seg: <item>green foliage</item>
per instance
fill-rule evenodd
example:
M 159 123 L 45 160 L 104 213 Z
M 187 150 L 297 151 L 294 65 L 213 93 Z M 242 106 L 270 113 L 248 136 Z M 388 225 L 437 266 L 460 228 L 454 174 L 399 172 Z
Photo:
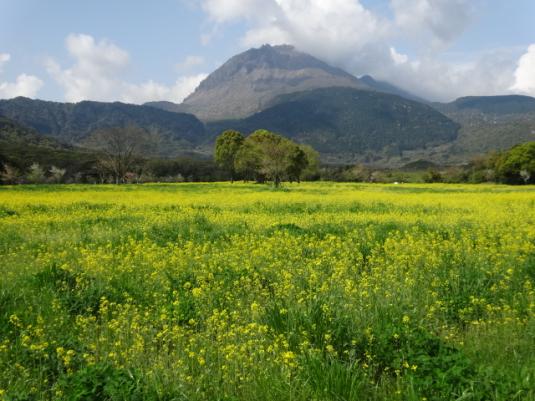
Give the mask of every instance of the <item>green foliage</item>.
M 309 149 L 305 150 L 290 140 L 267 130 L 257 130 L 246 138 L 243 144 L 237 152 L 235 160 L 236 170 L 247 176 L 252 173 L 258 181 L 264 177 L 272 181 L 277 188 L 283 179 L 287 179 L 291 181 L 300 181 L 303 172 L 309 165 L 309 161 L 307 157 L 307 151 L 311 156 L 311 162 L 315 163 L 313 150 Z M 314 168 L 312 163 L 310 170 Z
M 451 147 L 445 152 L 459 161 L 468 161 L 471 157 L 480 155 L 486 152 L 506 150 L 520 143 L 532 140 L 535 127 L 535 101 L 533 97 L 513 95 L 511 96 L 486 96 L 480 97 L 476 96 L 460 98 L 453 102 L 446 104 L 432 104 L 437 110 L 461 125 L 458 138 L 453 142 Z
M 514 147 L 499 158 L 496 165 L 496 168 L 498 176 L 503 182 L 510 184 L 535 184 L 535 142 L 528 142 Z
M 205 140 L 205 132 L 204 125 L 194 116 L 190 114 L 170 112 L 152 107 L 118 103 L 108 103 L 85 101 L 73 104 L 52 102 L 19 97 L 11 100 L 0 100 L 0 114 L 36 131 L 47 137 L 56 139 L 66 143 L 79 145 L 83 143 L 85 139 L 95 131 L 115 127 L 127 127 L 133 125 L 144 129 L 154 134 L 154 141 L 157 146 L 151 150 L 150 155 L 155 156 L 175 157 L 186 151 L 191 150 Z
M 217 132 L 224 128 L 230 128 L 249 133 L 261 127 L 276 132 L 301 143 L 305 143 L 324 154 L 345 154 L 350 153 L 363 154 L 367 151 L 379 152 L 387 147 L 396 154 L 403 151 L 452 141 L 457 138 L 459 126 L 451 120 L 428 106 L 393 95 L 377 92 L 338 87 L 319 89 L 285 95 L 278 98 L 262 111 L 242 120 L 210 123 L 206 126 L 210 132 Z
M 111 364 L 103 363 L 97 364 L 85 367 L 70 375 L 65 375 L 60 378 L 57 385 L 56 392 L 64 395 L 61 399 L 68 401 L 140 401 L 144 399 L 138 379 L 134 376 L 133 372 L 128 370 L 115 368 Z
M 214 154 L 215 161 L 220 167 L 228 171 L 231 177 L 231 181 L 234 181 L 235 169 L 235 164 L 236 156 L 244 141 L 244 137 L 240 132 L 232 130 L 227 130 L 217 137 Z
M 442 182 L 443 180 L 442 174 L 438 171 L 434 169 L 429 169 L 423 178 L 424 182 L 429 183 L 435 183 Z

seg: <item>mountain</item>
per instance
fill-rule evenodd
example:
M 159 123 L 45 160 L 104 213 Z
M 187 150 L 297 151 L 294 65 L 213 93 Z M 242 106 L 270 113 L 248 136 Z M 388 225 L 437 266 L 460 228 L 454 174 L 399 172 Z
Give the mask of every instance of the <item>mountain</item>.
M 345 87 L 369 90 L 398 95 L 407 99 L 422 102 L 427 101 L 406 91 L 386 82 L 376 80 L 368 75 L 358 78 L 341 69 L 332 66 L 310 55 L 303 53 L 288 45 L 273 46 L 265 45 L 259 48 L 250 49 L 233 57 L 202 81 L 196 90 L 180 104 L 164 101 L 149 102 L 145 104 L 168 111 L 192 113 L 204 121 L 245 118 L 268 107 L 280 95 L 327 87 Z
M 374 78 L 369 75 L 366 75 L 359 78 L 360 81 L 365 84 L 369 87 L 379 92 L 387 93 L 397 95 L 401 97 L 423 103 L 427 103 L 426 100 L 402 89 L 387 82 L 375 80 Z
M 325 160 L 349 162 L 362 159 L 364 155 L 373 153 L 388 157 L 394 156 L 400 157 L 404 151 L 438 145 L 456 140 L 459 126 L 454 122 L 429 106 L 394 95 L 366 90 L 335 87 L 310 90 L 281 96 L 276 99 L 270 107 L 245 119 L 231 121 L 213 122 L 208 124 L 208 131 L 214 136 L 224 129 L 233 128 L 247 133 L 260 128 L 269 129 L 289 137 L 299 142 L 309 144 L 323 154 Z
M 434 103 L 433 107 L 461 125 L 458 139 L 452 143 L 448 152 L 455 157 L 465 159 L 469 156 L 481 154 L 493 150 L 501 150 L 508 149 L 519 143 L 535 140 L 535 98 L 515 95 L 507 96 L 474 96 L 460 98 L 450 103 Z
M 210 121 L 234 118 L 243 118 L 260 111 L 279 95 L 324 87 L 349 87 L 359 89 L 371 89 L 352 75 L 338 68 L 333 67 L 307 54 L 297 51 L 294 47 L 286 45 L 278 46 L 265 45 L 259 48 L 249 50 L 233 57 L 206 78 L 198 87 L 176 110 L 189 112 L 206 121 Z
M 203 140 L 205 135 L 204 126 L 195 116 L 189 114 L 169 112 L 151 107 L 119 103 L 106 103 L 87 101 L 76 103 L 59 103 L 18 97 L 10 100 L 0 100 L 0 114 L 37 131 L 43 135 L 51 137 L 65 143 L 79 145 L 94 131 L 102 128 L 131 125 L 137 125 L 150 131 L 158 142 L 157 155 L 170 156 L 194 149 L 197 144 Z
M 455 114 L 466 113 L 481 115 L 492 115 L 496 116 L 522 114 L 535 112 L 535 98 L 527 96 L 515 95 L 507 95 L 503 96 L 472 96 L 459 98 L 451 103 L 434 103 L 433 106 L 439 110 L 445 113 Z

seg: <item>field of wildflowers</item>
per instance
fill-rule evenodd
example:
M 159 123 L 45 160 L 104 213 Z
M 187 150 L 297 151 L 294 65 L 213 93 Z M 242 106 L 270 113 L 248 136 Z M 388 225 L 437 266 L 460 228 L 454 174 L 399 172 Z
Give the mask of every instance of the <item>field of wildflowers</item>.
M 0 400 L 459 400 L 535 400 L 535 187 L 435 185 L 372 185 L 317 183 L 287 185 L 278 191 L 261 185 L 216 183 L 128 186 L 24 186 L 0 188 Z

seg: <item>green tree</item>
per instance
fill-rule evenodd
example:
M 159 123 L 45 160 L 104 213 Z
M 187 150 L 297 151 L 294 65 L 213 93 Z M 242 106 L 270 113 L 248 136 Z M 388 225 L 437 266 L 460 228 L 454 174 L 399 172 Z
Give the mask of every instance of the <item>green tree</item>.
M 245 140 L 243 144 L 236 154 L 235 162 L 234 166 L 237 173 L 241 174 L 244 180 L 253 179 L 259 182 L 263 182 L 265 178 L 260 172 L 261 164 L 261 153 L 258 144 L 250 140 Z
M 535 184 L 535 142 L 528 142 L 514 147 L 499 158 L 496 164 L 497 175 L 500 180 L 501 181 L 508 184 Z
M 282 136 L 266 130 L 257 130 L 247 137 L 237 154 L 235 162 L 236 169 L 247 177 L 254 175 L 256 181 L 271 180 L 277 188 L 283 180 L 287 179 L 299 181 L 303 173 L 309 164 L 307 153 L 313 154 L 312 148 L 303 148 L 292 141 Z
M 240 132 L 233 130 L 227 130 L 217 137 L 215 148 L 215 161 L 220 167 L 229 172 L 231 178 L 231 182 L 233 182 L 236 171 L 236 157 L 244 142 L 244 137 Z
M 303 151 L 306 154 L 307 164 L 301 173 L 301 179 L 308 180 L 319 179 L 319 174 L 320 162 L 319 153 L 310 146 L 301 144 L 299 146 Z
M 287 172 L 292 163 L 291 158 L 292 153 L 295 149 L 295 145 L 287 139 L 275 133 L 265 130 L 257 130 L 250 135 L 247 140 L 252 142 L 257 152 L 260 156 L 259 161 L 260 167 L 259 171 L 274 183 L 275 187 L 279 186 L 283 179 L 287 176 Z
M 308 164 L 307 154 L 305 152 L 300 146 L 294 145 L 289 154 L 289 163 L 286 171 L 290 182 L 296 181 L 300 183 L 303 172 Z

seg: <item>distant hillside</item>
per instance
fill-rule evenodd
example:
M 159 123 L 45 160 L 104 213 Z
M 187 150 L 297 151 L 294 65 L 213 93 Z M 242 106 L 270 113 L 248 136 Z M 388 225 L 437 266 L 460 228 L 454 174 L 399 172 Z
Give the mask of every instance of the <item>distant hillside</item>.
M 86 101 L 78 103 L 60 103 L 37 100 L 19 97 L 11 100 L 0 100 L 0 114 L 5 116 L 37 131 L 41 134 L 52 137 L 67 144 L 81 144 L 85 138 L 95 130 L 108 127 L 124 126 L 133 124 L 151 131 L 158 142 L 157 153 L 163 156 L 175 155 L 185 151 L 191 151 L 199 143 L 203 141 L 205 133 L 203 124 L 193 115 L 169 112 L 151 107 L 117 103 L 105 103 Z
M 54 165 L 67 168 L 76 171 L 81 169 L 90 170 L 94 164 L 96 159 L 96 155 L 89 151 L 60 143 L 52 138 L 43 136 L 33 130 L 23 126 L 10 119 L 4 117 L 0 117 L 0 166 L 5 163 L 16 167 L 22 170 L 26 169 L 30 165 L 35 162 L 47 167 Z
M 461 125 L 458 139 L 453 143 L 448 151 L 454 158 L 466 158 L 471 155 L 482 154 L 492 150 L 501 150 L 508 149 L 519 143 L 535 140 L 535 98 L 524 96 L 513 95 L 509 96 L 464 97 L 448 104 L 434 103 L 433 107 Z
M 522 114 L 535 112 L 535 98 L 527 96 L 515 95 L 507 95 L 505 96 L 472 96 L 460 98 L 450 103 L 433 103 L 433 106 L 444 113 L 467 113 L 483 115 L 493 115 L 497 116 L 513 114 Z
M 370 91 L 347 88 L 322 88 L 278 97 L 272 106 L 254 115 L 242 120 L 214 122 L 208 125 L 208 130 L 214 135 L 226 128 L 233 128 L 248 133 L 256 129 L 263 128 L 271 130 L 312 146 L 329 159 L 339 158 L 349 161 L 359 159 L 363 154 L 371 152 L 385 155 L 398 156 L 407 150 L 433 146 L 457 139 L 458 125 L 429 106 L 392 95 Z
M 23 126 L 20 124 L 8 118 L 0 116 L 0 143 L 3 147 L 9 144 L 18 144 L 22 146 L 27 146 L 29 145 L 45 147 L 53 149 L 68 149 L 70 147 L 57 141 L 52 138 L 46 137 L 40 134 L 34 130 Z

